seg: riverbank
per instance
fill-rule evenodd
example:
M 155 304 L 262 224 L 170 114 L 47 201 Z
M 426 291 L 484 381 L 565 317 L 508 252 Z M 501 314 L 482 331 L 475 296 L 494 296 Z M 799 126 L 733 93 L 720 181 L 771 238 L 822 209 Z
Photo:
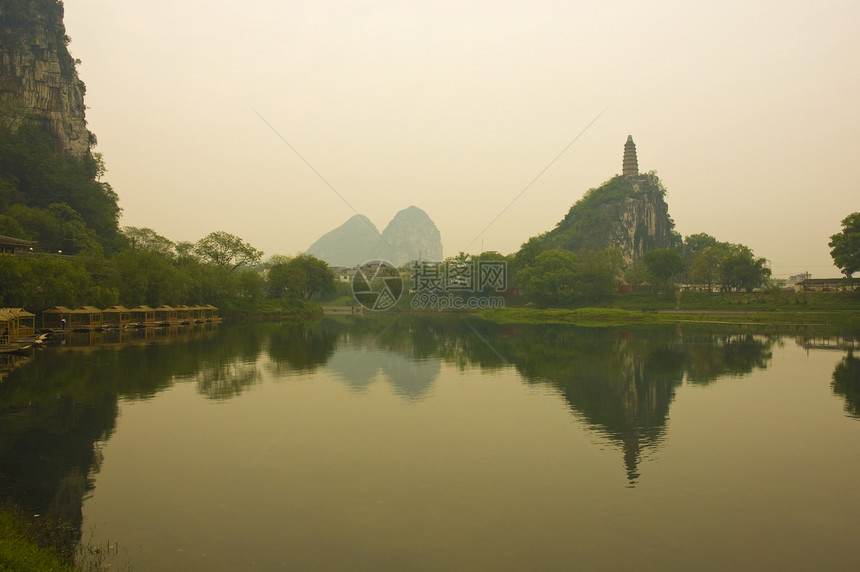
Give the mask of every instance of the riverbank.
M 306 322 L 321 318 L 323 314 L 322 306 L 308 301 L 288 299 L 273 299 L 267 298 L 250 301 L 241 300 L 234 303 L 225 304 L 219 308 L 220 315 L 226 322 L 241 323 L 251 322 L 284 321 Z
M 40 547 L 37 539 L 37 535 L 32 526 L 13 513 L 4 510 L 0 512 L 0 570 L 4 570 L 28 572 L 74 572 L 78 570 L 61 559 L 53 549 Z
M 618 326 L 640 324 L 712 323 L 717 324 L 814 326 L 823 326 L 860 329 L 860 310 L 805 311 L 789 310 L 722 310 L 718 309 L 674 310 L 627 310 L 615 308 L 545 309 L 515 308 L 503 308 L 479 311 L 475 314 L 478 318 L 500 324 L 572 324 L 590 327 Z

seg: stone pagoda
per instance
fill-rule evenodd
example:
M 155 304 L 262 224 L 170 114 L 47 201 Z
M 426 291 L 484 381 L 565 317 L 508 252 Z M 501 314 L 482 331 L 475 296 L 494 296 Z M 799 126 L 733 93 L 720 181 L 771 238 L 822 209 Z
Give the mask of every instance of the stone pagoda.
M 627 141 L 624 146 L 624 151 L 622 169 L 622 175 L 627 176 L 638 176 L 639 173 L 635 142 L 633 142 L 632 135 L 628 135 Z

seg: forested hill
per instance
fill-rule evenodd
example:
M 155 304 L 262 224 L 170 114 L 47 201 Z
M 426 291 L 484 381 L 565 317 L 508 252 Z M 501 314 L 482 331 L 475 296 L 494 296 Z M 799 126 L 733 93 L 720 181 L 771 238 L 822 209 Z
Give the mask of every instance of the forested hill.
M 591 189 L 571 207 L 569 211 L 554 229 L 534 238 L 524 245 L 524 249 L 537 247 L 541 250 L 560 248 L 574 252 L 586 250 L 598 251 L 608 248 L 615 248 L 619 250 L 626 266 L 630 266 L 641 260 L 646 251 L 658 248 L 669 248 L 681 245 L 681 238 L 674 230 L 674 223 L 668 213 L 668 206 L 665 200 L 666 191 L 654 172 L 630 176 L 622 175 L 614 177 L 599 187 Z
M 119 246 L 118 219 L 120 211 L 117 196 L 106 182 L 100 180 L 105 170 L 99 156 L 90 150 L 96 138 L 86 129 L 84 98 L 85 87 L 76 74 L 75 63 L 67 49 L 69 39 L 65 32 L 62 3 L 55 0 L 4 0 L 0 7 L 0 235 L 36 240 L 40 251 L 51 252 L 99 254 L 115 251 Z

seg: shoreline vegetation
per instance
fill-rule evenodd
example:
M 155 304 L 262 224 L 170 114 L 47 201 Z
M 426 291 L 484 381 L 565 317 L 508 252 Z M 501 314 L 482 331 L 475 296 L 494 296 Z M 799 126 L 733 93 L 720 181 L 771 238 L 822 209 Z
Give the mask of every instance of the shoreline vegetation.
M 828 292 L 799 292 L 772 291 L 759 293 L 685 293 L 681 296 L 648 294 L 618 295 L 586 306 L 575 308 L 544 308 L 526 307 L 523 299 L 509 298 L 506 308 L 455 311 L 413 310 L 405 296 L 392 311 L 380 312 L 365 311 L 354 315 L 363 317 L 397 314 L 405 316 L 426 315 L 472 316 L 482 320 L 499 324 L 567 324 L 590 327 L 612 327 L 632 325 L 697 323 L 702 324 L 802 326 L 833 327 L 860 331 L 860 296 L 856 293 Z M 352 307 L 344 298 L 322 304 L 322 313 L 326 315 L 350 315 Z
M 566 323 L 587 326 L 613 326 L 637 324 L 673 324 L 680 323 L 801 326 L 832 326 L 860 330 L 860 295 L 855 292 L 789 292 L 776 289 L 768 292 L 744 293 L 700 293 L 690 292 L 679 295 L 631 295 L 615 296 L 601 304 L 572 309 L 511 307 L 479 311 L 477 317 L 502 324 L 527 323 Z
M 589 327 L 605 327 L 633 325 L 695 323 L 700 324 L 747 325 L 814 326 L 852 327 L 860 330 L 860 310 L 806 311 L 776 310 L 641 310 L 637 311 L 614 308 L 544 309 L 520 308 L 504 308 L 475 312 L 478 318 L 499 324 L 568 324 Z

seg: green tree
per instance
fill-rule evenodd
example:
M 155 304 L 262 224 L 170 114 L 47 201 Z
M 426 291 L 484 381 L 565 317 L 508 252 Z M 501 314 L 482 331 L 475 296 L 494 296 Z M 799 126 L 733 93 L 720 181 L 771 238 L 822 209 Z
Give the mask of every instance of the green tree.
M 194 250 L 196 254 L 205 260 L 229 270 L 234 270 L 244 265 L 252 265 L 259 262 L 263 253 L 244 241 L 240 237 L 221 231 L 216 231 L 208 235 L 196 243 Z
M 517 282 L 525 295 L 534 301 L 544 305 L 557 306 L 564 306 L 572 304 L 576 298 L 576 285 L 579 278 L 579 260 L 576 254 L 566 250 L 554 249 L 541 252 L 536 256 L 534 264 L 525 267 L 517 273 Z
M 163 304 L 178 304 L 186 300 L 189 286 L 187 276 L 173 265 L 169 259 L 155 252 L 143 250 L 127 250 L 117 254 L 111 259 L 116 267 L 118 279 L 116 286 L 120 298 L 124 304 L 131 306 L 146 304 L 154 307 Z
M 700 284 L 707 284 L 709 290 L 716 283 L 720 282 L 720 269 L 727 250 L 720 245 L 715 244 L 711 246 L 706 247 L 695 254 L 692 260 L 689 272 L 690 280 L 695 283 Z
M 685 267 L 682 257 L 676 250 L 670 249 L 653 249 L 646 252 L 644 256 L 644 261 L 649 273 L 657 285 L 659 289 L 666 290 L 670 289 L 671 281 L 678 276 L 684 271 Z
M 756 258 L 750 248 L 744 245 L 737 244 L 731 246 L 726 253 L 720 266 L 720 274 L 723 285 L 728 289 L 736 289 L 750 291 L 766 284 L 771 275 L 771 270 L 767 266 L 767 260 L 763 258 Z
M 145 250 L 152 251 L 167 257 L 172 258 L 176 252 L 174 243 L 170 240 L 160 235 L 150 228 L 141 228 L 129 226 L 125 226 L 120 231 L 127 241 L 129 246 L 133 250 Z
M 335 277 L 331 270 L 325 262 L 307 254 L 302 254 L 286 260 L 282 257 L 273 257 L 276 262 L 269 267 L 267 279 L 270 296 L 278 298 L 284 297 L 308 299 L 333 293 L 336 289 Z
M 842 222 L 843 230 L 839 233 L 832 235 L 829 244 L 831 251 L 831 255 L 836 266 L 840 268 L 845 276 L 850 279 L 855 272 L 860 272 L 860 212 L 856 212 L 847 216 Z

